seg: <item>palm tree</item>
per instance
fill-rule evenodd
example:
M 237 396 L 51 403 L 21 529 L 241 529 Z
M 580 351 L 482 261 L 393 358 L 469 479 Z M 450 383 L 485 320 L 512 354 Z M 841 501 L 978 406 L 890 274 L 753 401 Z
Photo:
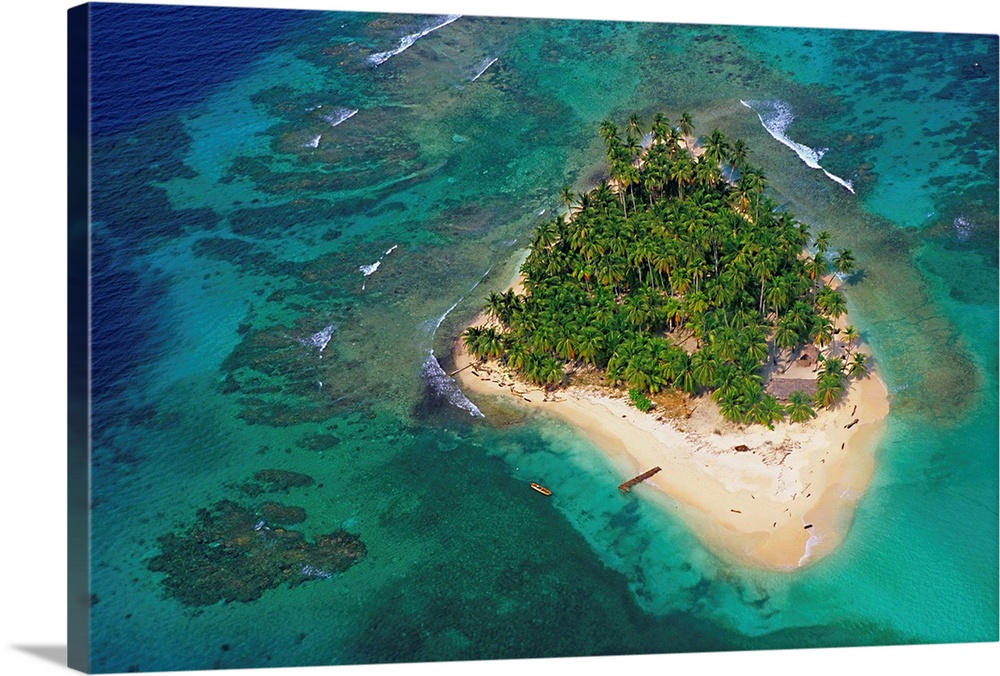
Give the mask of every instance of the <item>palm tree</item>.
M 683 200 L 684 194 L 684 186 L 690 184 L 694 176 L 694 165 L 688 156 L 680 155 L 671 166 L 670 178 L 676 183 L 679 197 Z
M 832 373 L 824 373 L 817 380 L 817 393 L 816 398 L 818 405 L 828 408 L 832 406 L 840 397 L 843 393 L 845 388 L 843 383 L 842 376 Z
M 578 346 L 578 356 L 584 362 L 592 365 L 600 361 L 600 357 L 604 344 L 604 338 L 601 331 L 594 326 L 584 326 L 581 330 Z
M 710 187 L 714 187 L 721 178 L 721 174 L 718 165 L 714 160 L 706 159 L 708 157 L 707 153 L 695 164 L 695 178 L 699 184 Z
M 681 370 L 678 378 L 674 382 L 681 390 L 690 395 L 692 395 L 696 393 L 698 389 L 698 380 L 694 375 L 690 367 L 686 367 Z
M 849 353 L 853 350 L 854 344 L 859 338 L 859 334 L 853 325 L 848 325 L 842 332 L 842 336 L 844 340 L 844 344 L 845 350 Z
M 821 317 L 817 317 L 814 321 L 810 338 L 820 347 L 824 347 L 830 343 L 834 334 L 834 329 L 832 324 L 826 319 Z
M 823 230 L 816 235 L 815 242 L 815 248 L 819 254 L 824 254 L 828 249 L 831 237 L 829 231 Z
M 816 413 L 811 404 L 812 400 L 803 390 L 796 390 L 789 395 L 786 410 L 789 416 L 791 422 L 799 423 L 804 422 L 816 416 Z
M 505 313 L 505 306 L 501 294 L 493 291 L 486 299 L 486 305 L 487 313 L 495 318 L 499 321 L 502 321 L 501 317 L 503 317 Z
M 770 395 L 764 395 L 759 401 L 756 421 L 773 429 L 773 424 L 783 419 L 785 408 L 779 404 L 774 396 Z
M 863 353 L 859 352 L 853 355 L 853 358 L 848 368 L 848 375 L 859 380 L 865 377 L 869 371 L 866 362 L 867 356 Z
M 606 119 L 599 125 L 599 134 L 606 144 L 612 139 L 618 139 L 618 127 L 610 120 Z
M 704 350 L 697 350 L 691 357 L 690 362 L 692 374 L 697 382 L 704 388 L 712 388 L 715 384 L 717 369 L 717 360 L 708 352 Z
M 825 314 L 830 317 L 835 319 L 846 312 L 846 300 L 842 293 L 825 286 L 817 296 L 816 303 L 818 308 Z
M 662 112 L 658 112 L 653 119 L 651 130 L 654 142 L 659 143 L 665 143 L 670 130 L 669 122 L 667 118 Z
M 806 262 L 806 270 L 810 278 L 814 280 L 818 280 L 826 273 L 828 268 L 826 260 L 822 252 L 818 251 L 815 255 Z
M 693 119 L 688 112 L 683 112 L 678 122 L 677 127 L 680 133 L 685 139 L 688 151 L 690 152 L 692 148 L 690 137 L 694 129 Z
M 742 422 L 744 417 L 744 410 L 742 405 L 736 396 L 725 396 L 718 402 L 720 412 L 725 419 L 734 422 Z
M 462 339 L 465 346 L 471 355 L 481 360 L 480 347 L 482 332 L 482 328 L 477 326 L 469 326 L 462 334 Z
M 791 350 L 800 344 L 801 339 L 792 322 L 787 318 L 782 319 L 775 328 L 773 339 L 774 344 L 776 348 L 784 350 Z
M 748 158 L 749 151 L 746 142 L 742 139 L 738 139 L 731 144 L 728 160 L 731 166 L 740 173 L 746 165 Z
M 560 196 L 561 201 L 566 207 L 568 212 L 572 212 L 572 208 L 576 198 L 575 194 L 569 186 L 564 186 L 561 191 Z
M 705 149 L 704 158 L 708 158 L 717 167 L 729 156 L 730 148 L 728 140 L 722 132 L 715 128 L 710 134 L 704 145 Z
M 761 169 L 754 167 L 747 167 L 741 175 L 738 182 L 738 186 L 746 196 L 748 201 L 754 208 L 754 214 L 753 218 L 755 223 L 759 220 L 760 214 L 761 197 L 766 186 L 766 178 Z
M 626 129 L 629 134 L 633 135 L 636 139 L 641 139 L 643 135 L 641 118 L 637 112 L 633 112 L 629 117 Z
M 666 142 L 668 149 L 668 155 L 671 159 L 677 156 L 678 150 L 678 146 L 681 140 L 681 132 L 675 127 L 670 127 L 666 137 Z
M 822 375 L 834 375 L 838 377 L 843 377 L 844 373 L 844 363 L 842 359 L 838 357 L 832 357 L 824 360 L 822 364 Z
M 835 271 L 845 275 L 849 274 L 854 270 L 855 264 L 855 259 L 852 253 L 849 249 L 843 249 L 836 255 L 834 257 L 832 261 Z

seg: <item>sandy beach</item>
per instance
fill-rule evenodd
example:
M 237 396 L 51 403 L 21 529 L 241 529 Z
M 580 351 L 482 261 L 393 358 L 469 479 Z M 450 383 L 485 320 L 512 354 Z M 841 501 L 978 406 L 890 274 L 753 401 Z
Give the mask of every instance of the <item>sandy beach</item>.
M 514 378 L 496 362 L 474 365 L 459 338 L 454 347 L 455 377 L 470 399 L 500 396 L 528 409 L 541 410 L 573 424 L 629 474 L 608 479 L 620 483 L 658 465 L 663 470 L 633 489 L 635 499 L 650 498 L 649 488 L 659 489 L 667 498 L 663 503 L 685 521 L 709 548 L 726 559 L 774 570 L 792 570 L 814 562 L 835 549 L 850 528 L 857 499 L 863 494 L 873 472 L 875 448 L 882 434 L 889 407 L 886 388 L 875 372 L 860 380 L 849 379 L 849 389 L 833 409 L 817 409 L 817 417 L 807 423 L 742 426 L 725 420 L 707 394 L 689 401 L 690 415 L 666 419 L 655 410 L 644 414 L 631 405 L 625 392 L 602 387 L 569 386 L 550 393 Z M 784 377 L 815 377 L 812 367 L 792 365 Z M 841 317 L 840 326 L 846 325 L 847 317 Z M 475 324 L 487 322 L 480 315 Z

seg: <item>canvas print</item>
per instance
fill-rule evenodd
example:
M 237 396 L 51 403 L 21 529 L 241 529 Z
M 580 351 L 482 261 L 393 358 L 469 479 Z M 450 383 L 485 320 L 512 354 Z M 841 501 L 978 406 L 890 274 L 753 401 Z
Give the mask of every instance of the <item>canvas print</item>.
M 832 29 L 139 4 L 94 3 L 70 9 L 70 666 L 97 673 L 396 663 L 998 641 L 998 37 L 991 34 Z

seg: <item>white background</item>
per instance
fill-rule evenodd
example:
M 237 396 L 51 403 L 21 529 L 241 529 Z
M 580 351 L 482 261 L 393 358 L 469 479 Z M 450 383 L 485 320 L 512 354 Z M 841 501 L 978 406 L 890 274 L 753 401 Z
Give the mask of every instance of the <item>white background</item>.
M 3 629 L 0 663 L 3 674 L 25 675 L 63 673 L 66 641 L 65 582 L 66 318 L 65 170 L 66 10 L 75 3 L 56 0 L 17 0 L 6 6 L 0 26 L 3 53 L 0 110 L 0 182 L 3 208 L 0 224 L 0 271 L 3 291 L 0 304 L 0 419 L 6 433 L 2 445 L 0 540 Z M 589 0 L 512 0 L 490 3 L 480 0 L 213 0 L 188 0 L 183 4 L 580 18 L 988 33 L 998 34 L 998 12 L 996 0 L 955 0 L 940 3 L 888 2 L 849 0 L 692 1 L 658 0 L 622 4 Z M 305 669 L 236 670 L 227 673 L 284 676 L 314 674 L 348 675 L 505 674 L 516 670 L 543 669 L 552 674 L 603 674 L 623 671 L 680 674 L 753 674 L 990 673 L 1000 664 L 1000 643 L 985 644 L 583 659 L 392 666 L 320 667 Z

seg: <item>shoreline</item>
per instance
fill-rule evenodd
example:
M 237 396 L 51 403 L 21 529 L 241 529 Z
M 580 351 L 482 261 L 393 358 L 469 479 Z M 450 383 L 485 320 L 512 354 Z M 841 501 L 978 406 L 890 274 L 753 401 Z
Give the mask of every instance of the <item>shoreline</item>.
M 866 489 L 874 470 L 874 452 L 884 432 L 889 407 L 887 389 L 874 371 L 861 380 L 848 380 L 849 387 L 833 409 L 817 409 L 817 417 L 805 423 L 776 423 L 773 431 L 762 425 L 743 426 L 724 420 L 708 394 L 688 399 L 691 414 L 682 418 L 661 418 L 655 410 L 644 414 L 629 403 L 626 391 L 573 385 L 550 392 L 514 378 L 494 360 L 476 367 L 460 338 L 453 340 L 453 376 L 467 395 L 499 397 L 530 410 L 546 411 L 573 425 L 619 467 L 630 467 L 631 475 L 612 478 L 618 484 L 657 465 L 663 470 L 633 489 L 651 486 L 665 498 L 663 506 L 683 520 L 712 552 L 739 563 L 779 571 L 795 570 L 825 557 L 843 541 L 853 520 L 855 504 Z M 471 325 L 486 324 L 486 316 L 481 313 Z M 520 275 L 507 286 L 519 289 Z M 863 344 L 854 351 L 868 352 Z M 846 314 L 837 325 L 847 324 Z M 790 371 L 811 367 L 791 366 Z M 735 451 L 741 444 L 750 450 Z

